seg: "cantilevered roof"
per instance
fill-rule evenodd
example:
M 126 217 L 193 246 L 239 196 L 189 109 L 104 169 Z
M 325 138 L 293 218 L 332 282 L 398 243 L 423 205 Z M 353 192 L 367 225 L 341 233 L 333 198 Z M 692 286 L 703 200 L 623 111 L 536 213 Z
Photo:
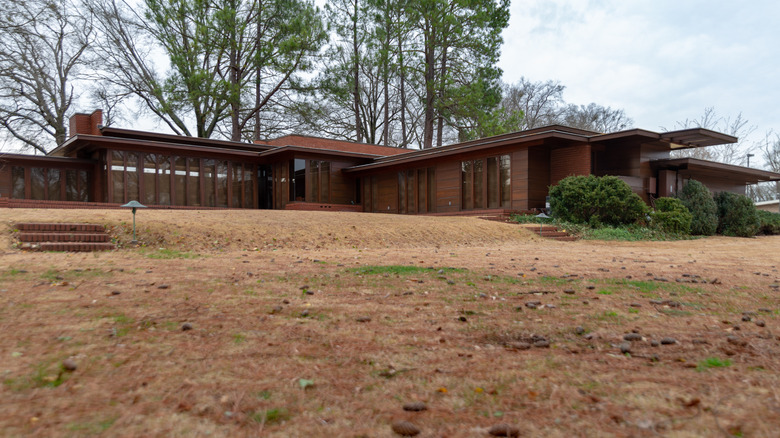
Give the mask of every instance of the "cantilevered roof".
M 739 140 L 737 137 L 732 136 L 707 129 L 701 128 L 691 128 L 682 130 L 666 132 L 661 134 L 661 139 L 680 146 L 676 148 L 690 148 L 735 143 Z
M 692 158 L 678 158 L 674 159 L 663 159 L 650 161 L 651 167 L 655 169 L 682 170 L 686 170 L 695 173 L 710 176 L 731 179 L 743 180 L 747 183 L 754 184 L 759 182 L 780 181 L 780 173 L 757 169 Z

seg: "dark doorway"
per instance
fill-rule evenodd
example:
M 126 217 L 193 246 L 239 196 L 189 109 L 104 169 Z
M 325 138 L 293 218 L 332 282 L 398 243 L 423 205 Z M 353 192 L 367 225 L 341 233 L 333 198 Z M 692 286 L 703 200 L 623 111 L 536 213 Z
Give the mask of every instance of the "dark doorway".
M 271 166 L 263 165 L 258 165 L 258 209 L 273 209 L 273 188 L 272 171 Z

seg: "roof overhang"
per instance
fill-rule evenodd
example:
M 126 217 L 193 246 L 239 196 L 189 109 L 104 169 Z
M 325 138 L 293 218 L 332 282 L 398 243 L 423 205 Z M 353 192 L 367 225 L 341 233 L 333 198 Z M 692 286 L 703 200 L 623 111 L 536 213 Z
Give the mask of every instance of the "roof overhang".
M 205 146 L 196 144 L 178 143 L 111 137 L 96 135 L 88 135 L 80 134 L 73 137 L 54 150 L 50 152 L 48 156 L 67 156 L 79 150 L 91 147 L 101 147 L 110 149 L 151 151 L 168 154 L 178 153 L 182 155 L 205 154 L 212 156 L 219 156 L 257 159 L 259 151 L 251 151 L 231 149 L 215 146 Z
M 333 149 L 312 148 L 303 146 L 285 145 L 287 146 L 275 147 L 270 150 L 259 153 L 258 156 L 262 158 L 270 157 L 286 153 L 293 153 L 340 157 L 359 158 L 371 160 L 382 157 L 381 155 L 378 155 L 363 153 L 332 150 Z
M 761 182 L 780 181 L 780 173 L 745 167 L 692 158 L 679 158 L 675 159 L 670 159 L 652 160 L 650 164 L 653 169 L 660 170 L 686 170 L 693 174 L 697 174 L 733 180 L 743 181 L 747 184 L 755 184 Z
M 687 129 L 667 132 L 660 134 L 662 140 L 671 143 L 673 149 L 679 149 L 701 147 L 737 143 L 739 138 L 733 136 L 702 128 L 691 128 Z
M 536 141 L 555 139 L 586 142 L 588 138 L 580 134 L 554 130 L 548 131 L 535 131 L 529 134 L 524 132 L 490 138 L 482 140 L 420 150 L 398 155 L 382 158 L 373 163 L 355 166 L 343 169 L 345 173 L 359 172 L 406 164 L 434 158 L 438 159 L 467 152 L 471 152 L 500 147 L 508 145 L 528 143 Z

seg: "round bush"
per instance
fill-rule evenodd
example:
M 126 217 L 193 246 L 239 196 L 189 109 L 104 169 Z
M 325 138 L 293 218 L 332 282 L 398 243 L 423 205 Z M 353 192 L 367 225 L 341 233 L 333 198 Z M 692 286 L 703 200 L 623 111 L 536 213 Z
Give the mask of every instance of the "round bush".
M 701 182 L 694 180 L 689 180 L 677 194 L 676 197 L 681 200 L 683 204 L 689 211 L 692 215 L 691 228 L 690 233 L 694 235 L 701 235 L 710 236 L 716 233 L 718 225 L 718 219 L 717 206 L 710 191 Z
M 577 223 L 586 223 L 596 227 L 602 225 L 620 226 L 634 223 L 646 216 L 648 208 L 639 196 L 622 180 L 613 176 L 598 177 L 591 175 L 587 176 L 571 176 L 563 179 L 555 186 L 550 189 L 550 205 L 553 216 L 562 220 Z
M 717 233 L 729 236 L 746 237 L 751 237 L 755 236 L 759 228 L 759 221 L 757 211 L 751 199 L 745 196 L 728 192 L 720 192 L 715 197 L 715 201 L 717 205 L 718 219 L 719 219 Z
M 759 221 L 759 233 L 765 235 L 776 235 L 780 234 L 780 214 L 761 210 L 757 210 Z
M 679 199 L 673 198 L 663 197 L 655 200 L 655 211 L 651 213 L 652 225 L 661 230 L 668 233 L 683 234 L 689 234 L 692 220 L 692 214 Z

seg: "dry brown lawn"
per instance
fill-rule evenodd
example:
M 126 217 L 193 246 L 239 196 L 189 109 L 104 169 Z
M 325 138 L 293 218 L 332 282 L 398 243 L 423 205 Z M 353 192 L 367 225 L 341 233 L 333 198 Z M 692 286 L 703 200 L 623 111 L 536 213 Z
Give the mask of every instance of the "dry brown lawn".
M 343 436 L 392 437 L 391 423 L 405 419 L 420 428 L 422 437 L 487 437 L 489 427 L 503 422 L 518 428 L 522 436 L 776 436 L 780 428 L 779 295 L 780 236 L 751 239 L 716 238 L 671 242 L 557 242 L 539 239 L 519 226 L 465 218 L 275 211 L 138 211 L 139 248 L 129 247 L 132 219 L 128 211 L 0 209 L 0 436 Z M 13 224 L 22 221 L 88 222 L 106 224 L 121 249 L 92 254 L 20 252 L 13 245 Z M 424 401 L 427 411 L 404 412 L 404 403 Z M 65 360 L 76 364 L 74 372 L 62 369 Z M 638 340 L 624 341 L 625 334 L 638 333 Z

